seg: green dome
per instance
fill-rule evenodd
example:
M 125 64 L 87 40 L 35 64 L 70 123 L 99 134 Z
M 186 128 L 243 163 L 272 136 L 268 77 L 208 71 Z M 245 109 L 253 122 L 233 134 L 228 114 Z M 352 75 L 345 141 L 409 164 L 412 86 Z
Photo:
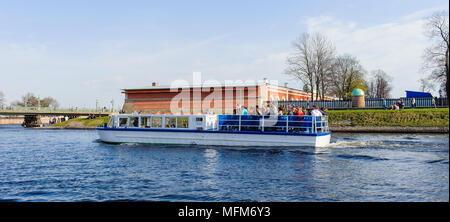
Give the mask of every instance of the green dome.
M 364 96 L 365 95 L 363 90 L 361 89 L 355 89 L 353 90 L 351 95 L 354 96 Z

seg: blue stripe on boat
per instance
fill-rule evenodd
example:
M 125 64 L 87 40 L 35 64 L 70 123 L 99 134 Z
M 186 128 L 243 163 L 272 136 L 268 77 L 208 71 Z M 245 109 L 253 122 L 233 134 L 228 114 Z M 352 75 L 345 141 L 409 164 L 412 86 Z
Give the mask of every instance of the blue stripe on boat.
M 307 134 L 303 133 L 299 133 L 279 132 L 273 132 L 251 131 L 222 131 L 204 130 L 200 130 L 178 129 L 168 129 L 146 128 L 112 128 L 98 127 L 95 129 L 99 130 L 103 130 L 124 131 L 149 131 L 170 132 L 183 132 L 204 133 L 218 133 L 239 134 L 253 134 L 274 135 L 279 135 L 300 136 L 324 136 L 332 134 L 330 133 L 332 132 L 316 133 Z

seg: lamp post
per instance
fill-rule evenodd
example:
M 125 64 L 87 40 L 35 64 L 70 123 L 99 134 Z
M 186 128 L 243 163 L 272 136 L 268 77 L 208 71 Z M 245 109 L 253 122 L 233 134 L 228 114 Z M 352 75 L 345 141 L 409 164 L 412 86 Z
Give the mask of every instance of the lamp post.
M 114 100 L 111 100 L 111 113 L 114 112 Z
M 439 104 L 441 107 L 442 103 L 441 105 L 442 97 L 442 89 L 439 89 Z

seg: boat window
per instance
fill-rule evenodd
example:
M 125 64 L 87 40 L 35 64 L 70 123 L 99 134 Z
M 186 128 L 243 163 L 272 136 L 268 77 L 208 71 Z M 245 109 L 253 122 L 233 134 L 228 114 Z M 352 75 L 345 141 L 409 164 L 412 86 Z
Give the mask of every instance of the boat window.
M 126 127 L 127 126 L 128 118 L 126 117 L 124 118 L 119 118 L 119 127 Z
M 152 127 L 155 128 L 161 128 L 162 126 L 162 117 L 152 117 Z
M 168 128 L 176 128 L 176 117 L 166 117 L 165 120 L 165 127 Z
M 129 127 L 138 127 L 138 125 L 139 117 L 130 117 Z
M 196 121 L 203 121 L 203 118 L 202 117 L 198 117 L 197 116 Z
M 177 117 L 177 128 L 188 128 L 189 124 L 189 118 L 187 117 Z
M 141 117 L 140 128 L 150 128 L 151 126 L 151 117 Z

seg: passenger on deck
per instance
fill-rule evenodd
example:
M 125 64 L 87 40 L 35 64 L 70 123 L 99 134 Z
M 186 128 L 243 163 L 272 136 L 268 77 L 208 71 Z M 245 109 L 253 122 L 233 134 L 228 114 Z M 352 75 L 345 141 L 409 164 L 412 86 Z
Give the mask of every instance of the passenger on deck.
M 269 107 L 269 111 L 268 109 L 269 115 L 277 115 L 278 110 L 276 106 L 274 105 L 276 104 L 271 103 Z
M 322 107 L 320 110 L 320 111 L 324 117 L 325 116 L 327 115 L 326 108 Z
M 323 116 L 322 113 L 317 105 L 315 105 L 314 104 L 313 109 L 311 112 L 311 116 Z
M 278 109 L 278 115 L 281 115 L 279 116 L 284 115 L 283 108 L 280 106 Z
M 255 112 L 254 114 L 257 115 L 262 115 L 262 114 L 260 110 L 258 105 L 256 105 Z
M 244 106 L 243 105 L 241 115 L 248 115 L 248 111 L 246 107 Z
M 251 107 L 247 110 L 249 116 L 250 115 L 254 115 L 255 111 L 254 112 L 254 107 Z
M 303 108 L 299 108 L 298 111 L 297 115 L 301 116 L 304 115 L 305 115 Z
M 288 110 L 287 115 L 292 115 L 290 116 L 294 115 L 292 106 L 290 105 L 289 104 L 288 108 L 287 112 Z
M 305 107 L 301 107 L 301 112 L 302 110 L 303 115 L 308 115 L 306 110 Z

